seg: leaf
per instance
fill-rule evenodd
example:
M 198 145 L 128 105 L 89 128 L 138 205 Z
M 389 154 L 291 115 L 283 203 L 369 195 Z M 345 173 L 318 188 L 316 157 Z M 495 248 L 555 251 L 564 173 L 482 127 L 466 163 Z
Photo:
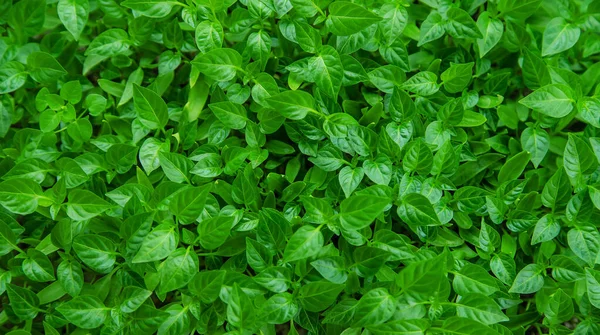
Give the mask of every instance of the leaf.
M 432 205 L 426 197 L 417 193 L 411 193 L 403 197 L 402 203 L 398 208 L 398 214 L 407 224 L 415 226 L 435 226 L 442 225 Z
M 15 91 L 25 84 L 27 77 L 27 73 L 24 66 L 22 64 L 15 61 L 11 61 L 0 65 L 0 94 L 3 94 Z
M 36 294 L 29 289 L 20 287 L 12 284 L 6 284 L 6 290 L 10 303 L 12 310 L 20 319 L 25 320 L 31 320 L 35 318 L 38 314 L 40 301 Z
M 189 283 L 196 273 L 199 266 L 199 262 L 198 257 L 194 251 L 189 248 L 187 249 L 179 248 L 169 255 L 169 257 L 159 266 L 158 270 L 160 281 L 158 294 L 163 294 L 183 287 Z M 148 290 L 146 299 L 153 293 Z
M 33 213 L 38 207 L 41 200 L 43 203 L 46 198 L 42 191 L 42 188 L 34 181 L 27 179 L 16 178 L 4 181 L 0 183 L 0 204 L 9 211 L 18 214 L 24 214 L 22 215 Z
M 302 226 L 295 232 L 289 240 L 284 252 L 283 262 L 291 262 L 311 257 L 313 256 L 322 248 L 324 241 L 323 235 L 318 227 L 317 228 L 310 226 Z
M 29 71 L 29 75 L 36 81 L 42 83 L 52 83 L 67 73 L 67 72 L 57 60 L 51 55 L 47 53 L 39 51 L 37 51 L 30 54 L 27 58 L 27 67 Z
M 150 89 L 144 88 L 134 83 L 133 88 L 133 93 L 134 105 L 136 109 L 139 120 L 147 129 L 160 129 L 164 128 L 168 121 L 168 115 L 167 106 L 160 96 Z
M 454 316 L 456 317 L 451 317 L 445 320 L 441 328 L 446 332 L 453 334 L 468 335 L 473 335 L 483 333 L 492 335 L 496 335 L 501 334 L 488 326 L 474 320 L 468 318 L 460 317 Z
M 494 278 L 490 276 L 488 272 L 478 265 L 470 264 L 466 264 L 460 271 L 456 273 L 453 282 L 453 287 L 456 292 L 462 296 L 468 296 L 472 294 L 481 294 L 487 296 L 491 295 L 499 290 L 498 286 Z
M 498 176 L 498 182 L 503 183 L 507 181 L 518 179 L 521 175 L 525 169 L 530 159 L 531 155 L 528 151 L 523 151 L 508 159 L 505 163 L 500 170 Z
M 445 23 L 441 15 L 436 11 L 432 11 L 423 22 L 421 26 L 419 40 L 418 45 L 419 47 L 427 43 L 438 39 L 444 35 L 446 31 L 445 28 Z
M 446 31 L 451 35 L 456 38 L 481 38 L 483 37 L 478 27 L 469 14 L 463 10 L 457 7 L 450 7 L 446 13 L 448 20 L 447 24 L 445 26 Z
M 237 75 L 237 70 L 241 68 L 242 58 L 240 54 L 233 49 L 227 49 L 220 48 L 216 49 L 213 49 L 196 57 L 191 63 L 201 72 L 210 78 L 219 81 L 227 81 L 232 79 Z
M 383 19 L 361 6 L 353 3 L 345 2 L 335 2 L 329 5 L 329 16 L 327 22 L 327 26 L 332 33 L 339 36 L 344 36 L 351 35 L 360 31 L 375 23 L 376 23 Z
M 535 244 L 552 240 L 559 234 L 561 228 L 559 222 L 551 215 L 546 215 L 539 219 L 533 232 L 531 244 Z
M 496 46 L 501 39 L 503 32 L 504 28 L 502 22 L 498 19 L 490 17 L 489 12 L 485 12 L 477 18 L 477 26 L 482 34 L 484 38 L 477 39 L 477 44 L 479 52 L 479 57 L 482 58 L 492 49 Z
M 83 280 L 84 274 L 82 268 L 80 264 L 76 262 L 62 261 L 57 268 L 57 276 L 58 280 L 65 291 L 70 295 L 74 297 L 79 295 L 83 287 L 84 279 Z
M 555 118 L 559 118 L 564 117 L 570 113 L 573 109 L 572 100 L 570 96 L 570 88 L 561 84 L 552 84 L 543 86 L 519 101 L 519 103 L 540 113 Z
M 600 251 L 600 234 L 595 230 L 588 226 L 579 227 L 569 230 L 567 237 L 569 246 L 574 253 L 581 259 L 591 266 L 595 264 L 598 254 Z
M 57 7 L 58 16 L 65 27 L 77 41 L 79 38 L 88 21 L 89 9 L 89 0 L 59 0 Z
M 522 269 L 517 275 L 512 285 L 509 290 L 509 293 L 514 293 L 527 294 L 534 293 L 538 291 L 543 287 L 544 281 L 541 273 L 546 270 L 541 265 L 535 264 L 529 264 Z
M 578 41 L 580 34 L 580 28 L 567 23 L 563 18 L 558 17 L 551 20 L 546 26 L 543 34 L 542 45 L 542 56 L 548 56 L 562 52 L 570 48 Z
M 121 312 L 126 313 L 132 313 L 138 309 L 142 304 L 145 301 L 149 298 L 152 292 L 139 287 L 129 286 L 124 288 L 122 292 L 123 300 L 120 306 Z
M 366 160 L 363 164 L 364 172 L 375 184 L 386 185 L 390 183 L 392 176 L 392 162 L 387 156 L 383 155 L 379 155 L 373 160 Z
M 226 101 L 217 103 L 209 104 L 209 107 L 213 112 L 218 119 L 226 126 L 232 129 L 243 129 L 246 125 L 247 117 L 245 108 L 241 105 Z
M 540 128 L 526 128 L 521 135 L 521 145 L 526 151 L 530 153 L 532 164 L 537 168 L 545 157 L 550 147 L 550 138 L 547 132 Z
M 204 209 L 207 197 L 212 189 L 212 183 L 201 187 L 190 187 L 176 193 L 169 203 L 169 208 L 177 217 L 180 222 L 187 224 L 195 221 L 202 213 Z
M 457 93 L 462 91 L 468 84 L 472 77 L 472 70 L 474 63 L 470 62 L 472 63 L 460 64 L 451 63 L 450 67 L 440 75 L 444 85 L 444 88 L 450 93 Z M 433 80 L 435 82 L 437 78 Z
M 88 234 L 77 235 L 73 241 L 73 248 L 80 259 L 88 266 L 98 272 L 103 273 L 109 273 L 116 261 L 115 246 L 113 242 L 106 237 Z
M 302 307 L 308 311 L 314 312 L 318 312 L 323 310 L 330 306 L 335 300 L 339 294 L 344 289 L 344 285 L 336 284 L 323 281 L 316 281 L 305 285 L 300 288 L 298 298 Z
M 308 93 L 301 91 L 285 91 L 267 99 L 269 106 L 285 117 L 294 120 L 299 120 L 304 118 L 309 112 L 314 113 L 318 113 L 315 109 L 315 103 L 313 97 Z
M 89 295 L 84 296 L 79 296 L 58 306 L 57 309 L 66 319 L 68 321 L 78 327 L 84 329 L 93 329 L 98 327 L 103 324 L 107 317 L 108 311 L 109 310 L 97 297 Z
M 523 63 L 522 67 L 523 71 L 523 78 L 526 85 L 531 89 L 535 90 L 550 83 L 551 79 L 550 74 L 546 65 L 543 60 L 538 54 L 533 52 L 528 49 L 523 49 Z
M 553 324 L 557 324 L 570 320 L 574 313 L 574 309 L 572 300 L 570 296 L 565 293 L 562 289 L 559 289 L 551 296 L 545 311 L 546 318 Z
M 340 206 L 340 219 L 343 227 L 347 229 L 361 229 L 371 224 L 384 210 L 392 200 L 387 195 L 381 194 L 373 194 L 363 193 L 359 194 L 355 193 L 355 194 L 343 201 Z
M 52 264 L 46 255 L 39 251 L 34 249 L 29 249 L 27 253 L 27 258 L 23 262 L 22 267 L 23 271 L 28 278 L 34 281 L 39 282 L 47 282 L 56 280 L 54 273 L 54 269 Z
M 457 316 L 473 320 L 488 325 L 500 322 L 506 321 L 509 319 L 502 312 L 500 308 L 493 299 L 479 294 L 470 294 L 463 297 L 456 303 Z
M 352 169 L 349 165 L 340 170 L 338 177 L 341 186 L 346 198 L 349 198 L 354 191 L 358 186 L 363 179 L 365 174 L 363 168 L 358 168 Z
M 74 220 L 87 220 L 99 215 L 113 206 L 90 191 L 77 189 L 69 192 L 69 200 L 66 207 L 67 215 Z
M 399 334 L 408 334 L 421 335 L 425 334 L 425 330 L 430 326 L 428 320 L 422 319 L 411 319 L 407 320 L 395 320 L 378 325 L 366 326 L 372 333 L 376 335 Z
M 435 93 L 439 90 L 439 85 L 435 82 L 437 82 L 437 77 L 434 73 L 427 71 L 423 71 L 425 72 L 420 72 L 410 78 L 405 82 L 400 87 L 414 93 L 425 96 L 431 95 Z
M 356 306 L 356 309 L 354 317 L 354 326 L 361 326 L 382 324 L 391 318 L 396 308 L 396 304 L 395 300 L 385 288 L 378 288 L 369 291 L 361 298 Z
M 152 18 L 161 18 L 167 16 L 171 11 L 173 6 L 179 3 L 174 1 L 156 0 L 127 0 L 120 4 L 125 7 L 130 8 L 140 13 L 145 16 Z
M 145 236 L 140 248 L 133 259 L 133 263 L 141 263 L 154 261 L 163 259 L 170 255 L 176 248 L 178 240 L 178 237 L 174 231 L 175 227 L 168 224 L 163 224 L 154 228 L 149 234 Z
M 233 326 L 242 329 L 248 329 L 253 326 L 256 317 L 252 302 L 243 290 L 236 284 L 234 283 L 231 296 L 227 306 L 227 316 Z
M 317 87 L 327 95 L 334 98 L 337 97 L 340 88 L 343 75 L 343 67 L 339 56 L 336 50 L 330 46 L 323 46 L 318 55 L 317 55 L 310 61 L 309 66 L 310 70 L 313 74 Z
M 233 225 L 233 217 L 218 216 L 202 221 L 198 226 L 198 231 L 200 244 L 207 249 L 214 249 L 222 245 L 226 240 L 229 235 L 231 229 Z

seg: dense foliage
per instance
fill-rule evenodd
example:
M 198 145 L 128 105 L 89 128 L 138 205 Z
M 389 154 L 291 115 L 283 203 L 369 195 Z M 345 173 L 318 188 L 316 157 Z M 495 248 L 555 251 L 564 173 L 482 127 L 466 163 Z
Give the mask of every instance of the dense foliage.
M 600 85 L 600 1 L 588 0 L 124 0 L 0 0 L 0 334 L 272 334 L 419 335 L 600 334 Z

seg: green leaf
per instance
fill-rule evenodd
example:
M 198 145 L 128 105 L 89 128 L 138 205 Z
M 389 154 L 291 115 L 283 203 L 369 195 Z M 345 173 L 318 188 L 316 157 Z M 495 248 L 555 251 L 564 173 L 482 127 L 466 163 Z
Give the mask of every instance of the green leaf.
M 56 308 L 66 319 L 68 321 L 78 327 L 84 329 L 93 329 L 102 325 L 106 319 L 108 314 L 109 308 L 106 308 L 105 306 L 97 297 L 89 295 L 75 297 L 71 300 L 61 304 Z
M 493 299 L 480 294 L 472 293 L 461 298 L 456 304 L 457 316 L 473 320 L 488 325 L 509 320 L 508 317 L 503 314 L 500 308 Z
M 67 73 L 67 72 L 57 60 L 51 55 L 44 52 L 37 51 L 30 54 L 27 58 L 27 66 L 30 76 L 36 81 L 40 83 L 52 83 Z
M 22 267 L 23 271 L 28 278 L 34 281 L 39 282 L 47 282 L 56 280 L 54 273 L 54 269 L 52 264 L 48 257 L 43 253 L 37 250 L 33 249 L 29 249 L 27 252 L 27 258 L 23 262 Z
M 498 176 L 498 182 L 503 183 L 512 180 L 518 179 L 521 175 L 529 162 L 531 155 L 528 151 L 523 151 L 508 159 L 505 163 L 500 170 Z
M 10 93 L 18 89 L 24 85 L 27 79 L 28 74 L 24 66 L 20 63 L 15 61 L 11 61 L 0 65 L 0 94 Z
M 383 185 L 388 185 L 392 178 L 392 162 L 387 156 L 383 155 L 379 155 L 373 160 L 366 160 L 363 164 L 364 172 L 367 176 L 372 181 L 376 184 Z M 362 176 L 360 179 L 362 180 Z
M 217 299 L 218 297 L 225 278 L 226 272 L 222 270 L 210 270 L 196 273 L 196 274 L 192 280 L 188 285 L 191 292 L 205 303 L 211 303 Z
M 532 128 L 528 127 L 522 132 L 521 137 L 521 144 L 524 150 L 530 153 L 532 164 L 537 168 L 545 157 L 550 147 L 550 138 L 547 132 L 540 128 Z
M 499 19 L 491 17 L 490 12 L 485 12 L 478 16 L 477 22 L 477 26 L 484 37 L 477 39 L 477 44 L 479 53 L 479 57 L 482 58 L 491 50 L 496 46 L 501 39 L 503 33 L 504 27 L 502 23 Z
M 178 240 L 178 236 L 175 231 L 175 226 L 168 224 L 161 224 L 153 229 L 149 234 L 145 236 L 139 250 L 133 258 L 133 263 L 139 263 L 150 262 L 163 259 L 170 255 L 176 248 Z
M 159 266 L 158 271 L 160 279 L 158 294 L 163 294 L 183 287 L 189 283 L 196 273 L 199 266 L 199 261 L 197 256 L 193 249 L 189 248 L 179 248 L 169 255 L 169 257 Z M 148 296 L 152 293 L 148 292 Z
M 542 56 L 550 56 L 564 51 L 572 47 L 578 40 L 581 32 L 580 28 L 566 22 L 566 20 L 557 16 L 547 24 L 543 33 L 542 46 Z
M 294 301 L 293 296 L 289 293 L 285 292 L 283 293 L 275 294 L 267 300 L 263 307 L 263 312 L 265 316 L 267 323 L 274 324 L 281 324 L 285 323 L 289 321 L 298 313 L 299 309 L 298 304 Z
M 155 0 L 126 0 L 120 4 L 125 7 L 130 8 L 134 10 L 147 17 L 154 18 L 161 18 L 167 16 L 171 11 L 173 6 L 179 4 L 179 3 L 175 1 Z
M 250 299 L 244 291 L 236 284 L 234 284 L 232 290 L 227 306 L 227 315 L 228 319 L 232 325 L 240 329 L 252 329 L 256 319 L 255 309 Z
M 470 81 L 472 77 L 472 69 L 475 63 L 471 63 L 459 64 L 451 63 L 449 68 L 441 74 L 441 78 L 443 82 L 445 89 L 450 93 L 457 93 L 462 91 L 467 86 Z M 437 78 L 433 80 L 435 82 Z
M 382 18 L 374 14 L 362 6 L 348 2 L 334 2 L 329 5 L 329 14 L 327 22 L 327 26 L 332 33 L 339 36 L 345 36 L 354 34 L 382 20 Z
M 537 223 L 533 232 L 532 239 L 532 245 L 552 240 L 559 234 L 560 230 L 560 224 L 552 215 L 548 214 L 539 219 Z
M 364 177 L 364 168 L 353 168 L 346 166 L 340 170 L 338 176 L 339 182 L 341 186 L 346 198 L 349 198 L 356 189 L 360 184 Z
M 451 35 L 456 38 L 481 38 L 483 37 L 477 25 L 468 13 L 461 9 L 457 7 L 450 7 L 446 13 L 448 20 L 445 26 L 446 31 Z
M 243 129 L 246 125 L 247 118 L 246 113 L 246 109 L 242 105 L 236 104 L 228 101 L 216 103 L 210 104 L 209 103 L 209 107 L 213 112 L 218 119 L 226 126 L 232 129 Z
M 318 253 L 324 242 L 324 238 L 318 226 L 317 228 L 310 226 L 302 226 L 292 235 L 287 244 L 284 253 L 283 262 L 291 262 L 311 257 Z
M 89 234 L 84 234 L 82 235 L 78 235 L 73 241 L 73 248 L 80 259 L 88 266 L 98 272 L 103 273 L 109 273 L 116 261 L 115 246 L 113 242 L 106 237 Z
M 394 334 L 403 335 L 403 334 L 407 335 L 411 334 L 418 335 L 423 335 L 430 324 L 428 320 L 422 319 L 410 319 L 408 320 L 395 320 L 378 325 L 367 326 L 367 329 L 376 335 L 389 335 Z
M 66 205 L 66 212 L 69 217 L 74 220 L 85 220 L 90 219 L 99 215 L 113 206 L 95 194 L 87 190 L 75 189 L 69 193 L 69 200 Z
M 532 109 L 537 112 L 554 118 L 561 118 L 567 116 L 573 109 L 573 100 L 571 97 L 571 89 L 565 85 L 559 84 L 553 84 L 549 85 L 543 86 L 519 101 L 522 104 L 527 107 Z
M 473 264 L 466 264 L 460 271 L 454 274 L 453 287 L 456 292 L 462 296 L 468 296 L 472 294 L 481 294 L 487 296 L 491 295 L 499 290 L 496 280 L 484 269 L 480 266 Z
M 531 89 L 535 90 L 550 83 L 551 79 L 550 74 L 544 60 L 540 57 L 538 53 L 535 53 L 525 48 L 523 51 L 523 63 L 522 67 L 523 73 L 523 78 L 526 85 Z
M 574 313 L 574 309 L 573 304 L 571 297 L 567 294 L 561 289 L 558 289 L 555 293 L 551 295 L 545 310 L 544 312 L 547 319 L 553 324 L 558 324 L 562 323 L 571 319 Z
M 10 179 L 0 183 L 0 204 L 12 213 L 25 215 L 32 213 L 37 209 L 40 202 L 44 203 L 47 199 L 38 183 L 28 179 L 16 178 L 14 179 Z
M 391 198 L 386 194 L 365 192 L 363 193 L 356 193 L 343 201 L 340 205 L 340 218 L 343 228 L 356 230 L 361 229 L 368 226 L 388 207 L 391 202 Z
M 384 323 L 392 317 L 397 307 L 395 299 L 389 293 L 385 288 L 376 288 L 363 295 L 356 306 L 356 309 L 354 317 L 354 326 L 362 327 L 369 325 L 375 325 Z
M 133 95 L 134 105 L 140 122 L 148 129 L 160 129 L 164 128 L 168 121 L 168 115 L 167 106 L 162 98 L 158 94 L 151 90 L 140 86 L 134 83 L 133 88 Z
M 305 118 L 308 113 L 318 113 L 315 109 L 315 102 L 313 98 L 309 93 L 301 91 L 285 91 L 267 99 L 269 106 L 285 117 L 294 120 L 299 120 Z
M 208 195 L 212 188 L 212 184 L 208 184 L 200 187 L 190 187 L 176 193 L 169 203 L 169 208 L 176 216 L 179 221 L 184 224 L 191 223 L 197 220 L 203 212 Z
M 513 293 L 528 294 L 534 293 L 538 291 L 543 287 L 544 281 L 542 274 L 545 270 L 543 266 L 536 264 L 529 264 L 519 271 L 512 285 L 509 290 L 509 293 Z
M 437 74 L 427 71 L 423 71 L 425 72 L 420 72 L 410 78 L 405 82 L 400 87 L 414 93 L 425 96 L 431 95 L 435 93 L 439 90 L 439 86 L 437 83 Z
M 427 43 L 438 39 L 442 37 L 446 32 L 445 27 L 445 23 L 443 17 L 436 11 L 432 11 L 422 23 L 420 30 L 420 33 L 418 45 L 419 47 Z
M 445 333 L 464 335 L 472 335 L 485 333 L 486 334 L 495 335 L 499 335 L 500 333 L 485 325 L 477 321 L 467 318 L 454 316 L 447 319 L 443 322 L 442 329 Z
M 403 197 L 401 205 L 398 208 L 398 214 L 402 219 L 404 221 L 410 225 L 415 226 L 438 226 L 442 224 L 431 203 L 425 196 L 417 193 L 410 193 Z
M 585 175 L 590 174 L 595 171 L 598 166 L 598 161 L 595 157 L 591 148 L 590 145 L 578 137 L 571 134 L 569 134 L 567 143 L 564 150 L 563 161 L 565 171 L 571 180 L 571 183 L 575 186 L 579 185 Z
M 344 285 L 332 283 L 324 281 L 315 281 L 300 287 L 298 296 L 301 306 L 306 310 L 312 312 L 318 312 L 324 310 L 333 304 L 337 297 L 344 288 Z
M 80 264 L 76 262 L 66 261 L 62 261 L 57 268 L 57 277 L 63 289 L 70 295 L 74 297 L 79 295 L 83 287 L 84 279 L 83 280 L 84 274 L 82 268 Z
M 559 168 L 554 174 L 548 181 L 544 186 L 542 194 L 542 203 L 546 206 L 550 208 L 555 209 L 560 206 L 564 206 L 570 197 L 572 192 L 571 186 L 569 182 L 568 176 L 564 168 Z
M 318 88 L 327 95 L 334 98 L 336 98 L 341 87 L 341 83 L 343 76 L 343 69 L 341 61 L 337 51 L 332 46 L 323 46 L 319 52 L 309 63 L 309 67 Z
M 17 317 L 23 320 L 31 320 L 35 318 L 38 314 L 39 310 L 40 301 L 37 295 L 32 291 L 26 288 L 23 288 L 9 283 L 6 286 L 6 291 L 10 302 L 10 306 Z
M 217 48 L 219 49 L 213 49 L 196 57 L 191 63 L 201 72 L 209 78 L 219 81 L 228 81 L 235 78 L 238 70 L 241 69 L 242 61 L 241 55 L 233 49 Z
M 79 38 L 88 21 L 89 9 L 89 0 L 58 0 L 57 12 L 61 22 L 74 38 L 75 40 L 79 40 Z
M 577 256 L 591 266 L 595 263 L 600 251 L 600 235 L 597 230 L 594 229 L 590 226 L 582 226 L 584 227 L 579 227 L 569 230 L 567 235 L 569 247 Z
M 139 287 L 132 286 L 128 286 L 123 289 L 122 294 L 123 300 L 120 305 L 121 312 L 126 313 L 133 313 L 149 298 L 152 293 L 153 292 Z

